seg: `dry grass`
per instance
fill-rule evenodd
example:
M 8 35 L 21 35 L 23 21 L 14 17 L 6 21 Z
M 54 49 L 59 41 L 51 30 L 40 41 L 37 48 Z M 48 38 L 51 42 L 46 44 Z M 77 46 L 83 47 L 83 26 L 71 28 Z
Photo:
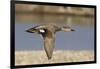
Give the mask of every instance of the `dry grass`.
M 94 52 L 90 50 L 83 50 L 77 51 L 73 51 L 67 50 L 69 51 L 64 50 L 60 50 L 54 51 L 53 55 L 51 60 L 48 60 L 46 55 L 44 51 L 40 50 L 42 51 L 16 51 L 15 54 L 15 65 L 24 65 L 28 64 L 26 65 L 31 64 L 45 64 L 50 63 L 48 64 L 53 63 L 62 63 L 67 62 L 65 63 L 70 62 L 76 62 L 89 61 L 93 61 L 94 59 Z

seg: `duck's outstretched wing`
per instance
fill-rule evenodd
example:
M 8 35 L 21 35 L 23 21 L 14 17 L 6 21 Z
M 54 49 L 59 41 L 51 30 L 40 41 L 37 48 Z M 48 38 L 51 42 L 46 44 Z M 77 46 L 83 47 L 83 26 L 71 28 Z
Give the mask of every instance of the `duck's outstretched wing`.
M 46 54 L 49 60 L 50 58 L 51 60 L 53 52 L 54 48 L 55 44 L 54 46 L 55 42 L 55 37 L 53 33 L 49 34 L 47 34 L 44 38 L 44 47 Z

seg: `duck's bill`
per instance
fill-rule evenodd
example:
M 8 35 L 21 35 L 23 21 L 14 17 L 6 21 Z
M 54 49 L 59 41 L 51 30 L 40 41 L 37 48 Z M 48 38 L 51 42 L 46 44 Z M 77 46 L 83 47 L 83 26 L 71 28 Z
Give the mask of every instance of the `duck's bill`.
M 31 28 L 31 29 L 26 30 L 26 32 L 30 33 L 34 33 L 37 32 L 36 29 Z
M 71 28 L 67 29 L 69 28 L 63 29 L 62 27 L 62 31 L 66 32 L 75 31 L 74 29 L 69 29 Z

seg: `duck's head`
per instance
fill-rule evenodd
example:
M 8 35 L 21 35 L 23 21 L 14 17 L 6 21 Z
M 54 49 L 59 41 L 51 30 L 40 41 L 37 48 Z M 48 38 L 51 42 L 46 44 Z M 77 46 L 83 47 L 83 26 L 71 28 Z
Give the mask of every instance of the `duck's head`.
M 69 27 L 65 26 L 64 26 L 60 29 L 65 32 L 75 31 L 75 30 Z

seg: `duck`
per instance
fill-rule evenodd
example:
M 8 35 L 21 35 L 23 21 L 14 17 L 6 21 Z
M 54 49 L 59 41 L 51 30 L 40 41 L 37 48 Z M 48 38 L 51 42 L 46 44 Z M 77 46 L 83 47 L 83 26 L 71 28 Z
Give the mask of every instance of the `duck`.
M 73 29 L 70 28 L 72 27 L 66 26 L 60 27 L 53 23 L 45 23 L 47 24 L 42 24 L 28 29 L 27 28 L 26 32 L 31 33 L 36 33 L 42 35 L 44 44 L 44 49 L 46 53 L 48 60 L 50 60 L 52 58 L 53 52 L 55 45 L 55 36 L 56 32 L 62 31 L 67 32 L 72 31 L 76 31 Z

